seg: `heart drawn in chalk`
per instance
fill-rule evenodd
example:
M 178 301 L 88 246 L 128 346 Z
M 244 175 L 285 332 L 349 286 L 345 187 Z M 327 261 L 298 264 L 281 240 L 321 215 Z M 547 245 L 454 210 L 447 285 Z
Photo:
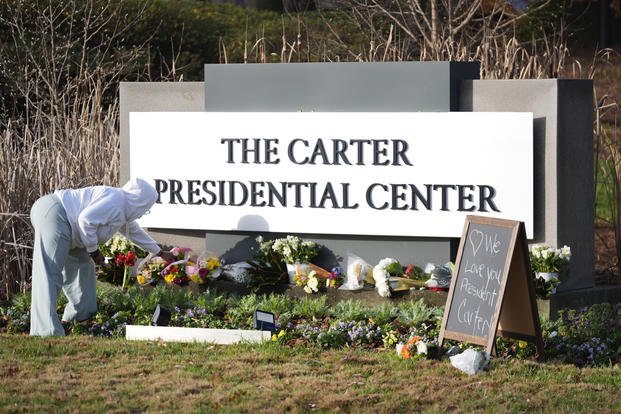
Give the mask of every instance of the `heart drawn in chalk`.
M 484 237 L 484 233 L 478 230 L 473 230 L 470 234 L 469 241 L 472 246 L 473 252 L 473 254 L 475 257 L 482 244 Z

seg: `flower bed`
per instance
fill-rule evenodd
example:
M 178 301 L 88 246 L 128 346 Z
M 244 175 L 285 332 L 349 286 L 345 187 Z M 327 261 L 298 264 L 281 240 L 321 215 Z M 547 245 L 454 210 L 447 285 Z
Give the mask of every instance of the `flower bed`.
M 426 358 L 419 350 L 435 344 L 444 308 L 426 305 L 422 300 L 391 303 L 370 307 L 354 300 L 347 300 L 330 307 L 324 295 L 295 298 L 277 294 L 236 296 L 215 293 L 209 290 L 197 295 L 186 289 L 173 289 L 162 284 L 146 292 L 134 286 L 125 291 L 102 283 L 98 289 L 99 310 L 87 324 L 75 323 L 68 326 L 70 335 L 90 335 L 107 338 L 123 338 L 126 324 L 149 325 L 155 304 L 161 304 L 172 311 L 170 326 L 240 329 L 252 329 L 253 312 L 258 309 L 274 313 L 277 317 L 277 328 L 271 339 L 285 346 L 307 346 L 324 348 L 358 347 L 389 350 L 404 358 Z M 603 365 L 618 363 L 621 350 L 621 336 L 616 310 L 608 303 L 574 311 L 564 312 L 556 322 L 542 321 L 546 357 L 581 365 Z M 29 326 L 29 296 L 18 296 L 12 306 L 0 307 L 0 332 L 27 333 Z M 499 338 L 496 344 L 499 355 L 504 357 L 533 358 L 535 348 L 529 343 Z M 59 314 L 65 304 L 62 300 L 58 308 Z M 460 343 L 462 349 L 468 344 Z M 448 345 L 456 344 L 448 340 Z
M 396 355 L 404 359 L 435 357 L 443 351 L 437 349 L 437 339 L 444 307 L 428 306 L 422 299 L 398 302 L 387 300 L 374 308 L 352 299 L 330 306 L 324 293 L 328 289 L 358 290 L 371 285 L 381 297 L 391 297 L 391 293 L 424 287 L 444 290 L 450 280 L 452 264 L 437 266 L 429 264 L 424 271 L 413 265 L 404 268 L 396 259 L 386 258 L 373 267 L 357 256 L 347 257 L 347 271 L 339 267 L 328 271 L 311 264 L 308 271 L 297 273 L 293 280 L 307 294 L 300 298 L 273 294 L 234 296 L 209 290 L 207 282 L 228 273 L 236 282 L 248 283 L 255 289 L 288 283 L 284 260 L 309 260 L 317 254 L 318 245 L 290 236 L 276 241 L 257 240 L 260 249 L 252 262 L 223 266 L 218 257 L 210 254 L 194 255 L 189 249 L 176 247 L 170 251 L 176 259 L 170 261 L 144 254 L 117 237 L 101 248 L 114 256 L 113 266 L 103 269 L 104 278 L 122 287 L 102 283 L 98 287 L 99 311 L 86 323 L 72 323 L 65 328 L 72 335 L 84 334 L 102 337 L 125 337 L 125 325 L 150 325 L 156 303 L 171 310 L 170 326 L 182 327 L 238 329 L 252 329 L 254 311 L 258 309 L 276 314 L 278 324 L 271 340 L 286 346 L 314 346 L 322 348 L 358 347 L 396 350 Z M 619 362 L 621 350 L 621 333 L 617 310 L 607 303 L 583 309 L 562 312 L 557 321 L 542 321 L 545 356 L 582 365 L 599 365 Z M 24 295 L 16 298 L 12 306 L 0 307 L 0 330 L 12 333 L 28 333 L 30 298 Z M 569 248 L 557 249 L 540 246 L 532 249 L 534 267 L 556 270 L 566 267 L 570 256 Z M 495 347 L 500 356 L 534 357 L 534 344 L 498 338 Z M 188 284 L 204 287 L 202 294 L 196 289 L 177 289 Z M 57 309 L 60 314 L 66 303 L 65 297 L 61 296 Z M 446 341 L 448 346 L 455 345 L 455 341 Z M 459 342 L 460 349 L 469 346 Z

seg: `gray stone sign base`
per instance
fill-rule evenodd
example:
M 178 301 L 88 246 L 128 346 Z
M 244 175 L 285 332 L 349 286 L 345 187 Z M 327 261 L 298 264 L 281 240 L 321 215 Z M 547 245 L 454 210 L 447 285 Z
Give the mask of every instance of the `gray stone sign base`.
M 447 111 L 457 109 L 468 111 L 514 111 L 533 112 L 535 140 L 535 237 L 533 241 L 560 247 L 565 244 L 570 246 L 573 253 L 569 277 L 559 288 L 559 292 L 594 287 L 594 207 L 592 109 L 592 82 L 584 80 L 464 80 L 474 77 L 472 64 L 463 66 L 447 62 L 424 62 L 417 64 L 338 64 L 323 66 L 318 64 L 266 65 L 207 65 L 206 82 L 168 83 L 121 83 L 121 178 L 121 183 L 129 178 L 129 112 L 170 111 L 281 111 L 316 110 L 353 111 L 365 110 L 384 111 Z M 412 262 L 422 267 L 429 261 L 440 265 L 454 257 L 457 245 L 455 239 L 393 238 L 334 235 L 299 235 L 324 245 L 318 264 L 328 268 L 336 264 L 345 266 L 348 253 L 356 254 L 374 265 L 383 257 L 393 257 L 405 264 Z M 250 258 L 257 233 L 148 229 L 160 243 L 188 246 L 198 252 L 205 250 L 224 255 L 229 262 Z M 319 89 L 326 82 L 334 87 Z M 267 239 L 282 235 L 263 234 Z M 332 77 L 342 79 L 342 83 L 334 83 Z M 371 97 L 365 95 L 371 89 L 375 90 Z M 391 76 L 379 76 L 385 70 Z M 239 85 L 249 86 L 245 91 Z M 254 75 L 260 76 L 260 83 Z
M 621 286 L 596 286 L 590 288 L 559 292 L 551 296 L 551 298 L 546 300 L 537 300 L 538 307 L 540 316 L 553 320 L 559 318 L 559 311 L 565 309 L 578 309 L 600 303 L 609 303 L 614 306 L 621 306 Z
M 485 80 L 463 81 L 461 85 L 461 110 L 478 112 L 499 111 L 532 112 L 534 120 L 534 198 L 535 226 L 534 239 L 529 243 L 545 243 L 554 247 L 570 246 L 572 253 L 568 278 L 558 287 L 559 292 L 590 287 L 594 286 L 594 224 L 593 107 L 592 80 L 583 80 L 542 79 L 538 80 Z M 516 177 L 522 172 L 514 171 Z
M 344 112 L 397 112 L 420 111 L 433 112 L 456 111 L 459 105 L 459 84 L 463 79 L 479 79 L 479 64 L 475 62 L 370 62 L 364 63 L 337 63 L 247 64 L 205 64 L 205 111 L 254 112 L 293 112 L 297 111 Z

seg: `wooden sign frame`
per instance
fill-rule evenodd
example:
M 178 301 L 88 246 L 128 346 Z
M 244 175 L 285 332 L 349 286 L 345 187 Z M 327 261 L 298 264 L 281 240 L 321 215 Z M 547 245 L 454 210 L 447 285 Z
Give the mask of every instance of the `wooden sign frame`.
M 532 274 L 524 222 L 480 216 L 469 215 L 466 218 L 454 269 L 439 336 L 439 346 L 442 347 L 444 339 L 453 339 L 479 345 L 485 346 L 488 355 L 493 352 L 496 336 L 500 336 L 534 342 L 540 358 L 543 354 L 543 342 L 532 278 Z M 457 284 L 460 279 L 460 268 L 471 224 L 480 224 L 512 230 L 498 294 L 487 336 L 476 336 L 453 330 L 447 329 L 447 324 L 455 296 Z

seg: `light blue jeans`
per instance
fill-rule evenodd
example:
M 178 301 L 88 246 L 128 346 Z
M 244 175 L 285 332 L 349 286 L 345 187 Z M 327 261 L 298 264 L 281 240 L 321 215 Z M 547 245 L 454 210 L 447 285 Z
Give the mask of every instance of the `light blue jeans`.
M 82 320 L 88 319 L 97 310 L 96 299 L 96 276 L 93 262 L 84 248 L 71 249 L 71 228 L 64 209 L 58 197 L 52 194 L 41 197 L 31 207 L 31 222 L 34 228 L 34 243 L 32 277 L 31 319 L 30 334 L 38 336 L 64 335 L 65 333 L 56 311 L 58 295 L 62 289 L 69 302 L 64 310 L 63 321 Z

